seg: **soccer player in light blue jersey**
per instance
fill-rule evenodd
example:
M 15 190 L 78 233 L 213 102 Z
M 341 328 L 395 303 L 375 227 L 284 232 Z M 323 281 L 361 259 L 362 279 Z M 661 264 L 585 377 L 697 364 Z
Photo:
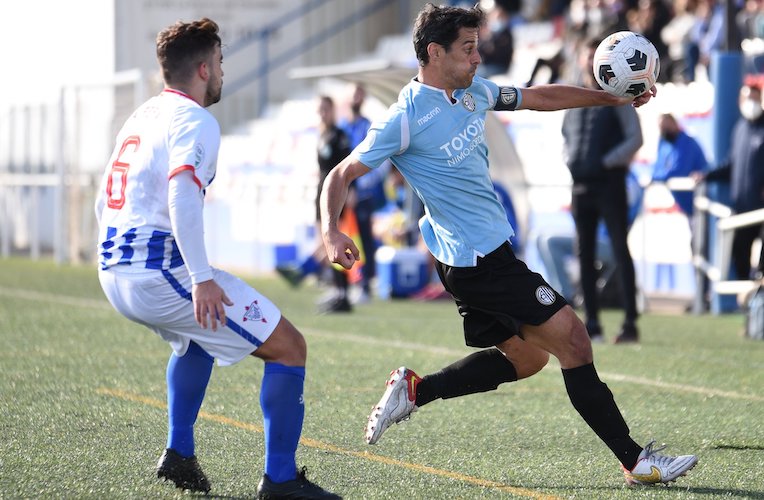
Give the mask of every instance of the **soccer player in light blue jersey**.
M 321 198 L 322 234 L 329 258 L 349 269 L 360 255 L 353 241 L 338 229 L 338 221 L 351 181 L 390 159 L 414 189 L 426 207 L 419 225 L 426 245 L 436 260 L 436 269 L 447 291 L 453 296 L 463 321 L 466 345 L 482 349 L 422 379 L 405 366 L 392 371 L 382 398 L 374 407 L 366 425 L 366 441 L 374 445 L 389 425 L 408 419 L 413 411 L 436 399 L 445 399 L 496 389 L 500 384 L 530 377 L 545 367 L 550 353 L 559 359 L 568 396 L 576 410 L 620 461 L 628 484 L 668 483 L 683 475 L 698 462 L 694 455 L 673 457 L 659 454 L 652 442 L 644 447 L 633 440 L 608 387 L 599 379 L 593 363 L 592 347 L 584 325 L 562 296 L 515 256 L 508 241 L 514 232 L 493 190 L 488 168 L 485 120 L 487 111 L 511 111 L 523 109 L 549 111 L 580 107 L 647 103 L 656 92 L 655 88 L 634 100 L 612 96 L 604 91 L 557 84 L 528 88 L 502 87 L 475 75 L 481 59 L 477 49 L 479 28 L 485 17 L 479 7 L 468 9 L 428 4 L 416 18 L 413 40 L 419 66 L 418 74 L 402 91 L 384 119 L 373 123 L 365 141 L 327 176 Z

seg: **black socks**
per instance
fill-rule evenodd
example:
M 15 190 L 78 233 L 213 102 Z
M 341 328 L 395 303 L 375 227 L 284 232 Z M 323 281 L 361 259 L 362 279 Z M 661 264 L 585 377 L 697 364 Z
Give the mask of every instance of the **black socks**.
M 630 470 L 634 467 L 642 448 L 630 438 L 628 428 L 614 400 L 611 392 L 606 385 L 599 379 L 593 363 L 570 369 L 561 369 L 571 403 L 593 431 L 611 450 L 625 467 Z
M 562 369 L 562 374 L 571 403 L 589 426 L 617 457 L 623 466 L 630 470 L 633 468 L 642 449 L 629 435 L 629 429 L 620 412 L 608 387 L 600 380 L 592 363 L 580 367 L 569 369 Z M 445 399 L 494 390 L 502 383 L 516 381 L 517 375 L 514 366 L 498 349 L 492 348 L 474 353 L 430 375 L 425 376 L 417 386 L 416 405 L 420 407 L 438 398 Z
M 502 383 L 517 380 L 516 370 L 510 361 L 498 349 L 492 348 L 474 353 L 452 364 L 433 374 L 425 376 L 417 386 L 416 405 L 420 407 L 438 398 L 446 399 L 476 393 L 494 390 Z

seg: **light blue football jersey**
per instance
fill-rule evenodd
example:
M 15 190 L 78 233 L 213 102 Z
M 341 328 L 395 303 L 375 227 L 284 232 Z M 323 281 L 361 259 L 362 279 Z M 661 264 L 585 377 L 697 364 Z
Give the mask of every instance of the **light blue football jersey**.
M 414 79 L 400 92 L 398 102 L 391 106 L 386 117 L 373 123 L 366 138 L 354 151 L 356 158 L 369 168 L 378 168 L 388 157 L 406 179 L 425 205 L 425 214 L 418 223 L 427 247 L 438 261 L 456 267 L 471 267 L 476 265 L 477 257 L 486 255 L 511 238 L 514 231 L 494 190 L 488 168 L 488 152 L 485 134 L 486 111 L 494 109 L 500 88 L 491 81 L 475 76 L 470 87 L 457 90 L 453 95 L 457 102 L 452 103 L 444 90 L 423 84 Z M 514 96 L 520 101 L 520 92 L 516 90 Z

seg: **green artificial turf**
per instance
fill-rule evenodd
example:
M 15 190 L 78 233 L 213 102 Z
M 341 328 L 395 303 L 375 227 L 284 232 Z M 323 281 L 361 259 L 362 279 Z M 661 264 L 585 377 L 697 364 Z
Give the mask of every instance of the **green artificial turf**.
M 498 391 L 428 404 L 405 422 L 390 429 L 375 447 L 364 444 L 363 427 L 370 407 L 380 398 L 389 371 L 404 364 L 424 376 L 472 351 L 463 345 L 460 319 L 452 302 L 374 301 L 349 314 L 316 316 L 314 304 L 322 292 L 310 283 L 293 290 L 273 276 L 247 280 L 275 301 L 307 338 L 309 350 L 305 425 L 297 462 L 308 467 L 309 478 L 349 499 L 603 498 L 764 498 L 764 343 L 741 338 L 742 316 L 643 315 L 640 321 L 642 340 L 639 345 L 595 345 L 595 360 L 601 377 L 610 387 L 637 441 L 657 440 L 669 444 L 668 453 L 699 455 L 698 467 L 669 487 L 626 487 L 617 461 L 570 406 L 556 361 L 531 379 L 501 386 Z M 154 466 L 165 444 L 166 417 L 164 372 L 170 348 L 150 331 L 123 318 L 111 308 L 100 290 L 94 266 L 72 267 L 13 258 L 0 261 L 0 498 L 172 498 L 188 495 L 154 478 Z M 197 455 L 211 482 L 213 498 L 252 498 L 263 469 L 263 441 L 259 394 L 262 363 L 253 357 L 231 367 L 215 367 L 197 427 Z M 618 311 L 604 312 L 605 336 L 613 337 L 622 317 Z

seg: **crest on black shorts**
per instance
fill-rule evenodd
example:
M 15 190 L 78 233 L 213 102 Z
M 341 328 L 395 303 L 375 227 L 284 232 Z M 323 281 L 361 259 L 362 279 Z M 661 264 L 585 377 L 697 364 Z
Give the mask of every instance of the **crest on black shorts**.
M 556 299 L 556 294 L 553 289 L 548 286 L 540 286 L 535 290 L 536 300 L 543 305 L 550 305 L 554 303 Z

